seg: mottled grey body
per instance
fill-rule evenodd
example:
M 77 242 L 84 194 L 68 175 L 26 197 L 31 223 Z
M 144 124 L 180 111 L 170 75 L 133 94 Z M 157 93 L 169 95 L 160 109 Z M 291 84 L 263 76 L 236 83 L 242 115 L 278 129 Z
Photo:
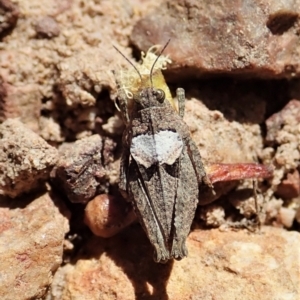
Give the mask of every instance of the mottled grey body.
M 129 116 L 127 111 L 123 113 L 127 126 L 123 136 L 123 152 L 121 161 L 120 184 L 120 190 L 133 204 L 139 220 L 155 249 L 155 255 L 154 259 L 158 262 L 164 262 L 171 258 L 180 259 L 188 255 L 185 243 L 191 227 L 199 197 L 199 187 L 203 182 L 208 183 L 199 152 L 191 138 L 189 130 L 182 118 L 184 114 L 184 89 L 178 89 L 177 94 L 179 105 L 179 114 L 175 111 L 164 97 L 163 91 L 153 88 L 145 88 L 136 96 L 134 109 Z

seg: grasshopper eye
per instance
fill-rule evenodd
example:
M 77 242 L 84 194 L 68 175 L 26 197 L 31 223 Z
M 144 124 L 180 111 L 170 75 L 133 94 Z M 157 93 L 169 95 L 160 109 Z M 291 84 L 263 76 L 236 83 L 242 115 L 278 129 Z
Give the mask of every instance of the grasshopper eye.
M 163 102 L 165 98 L 165 94 L 163 90 L 159 89 L 158 89 L 154 91 L 154 93 L 158 101 L 161 103 Z

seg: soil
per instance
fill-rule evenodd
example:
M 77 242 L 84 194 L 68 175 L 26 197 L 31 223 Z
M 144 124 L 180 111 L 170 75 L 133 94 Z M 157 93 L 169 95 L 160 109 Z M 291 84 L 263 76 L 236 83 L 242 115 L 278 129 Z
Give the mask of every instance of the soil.
M 252 299 L 299 299 L 300 241 L 300 67 L 300 1 L 252 0 L 243 5 L 240 1 L 219 1 L 214 4 L 192 0 L 161 1 L 147 0 L 84 1 L 78 0 L 26 0 L 20 1 L 0 0 L 0 254 L 0 260 L 11 266 L 0 277 L 0 299 L 231 299 L 235 298 Z M 184 119 L 200 152 L 207 172 L 214 184 L 216 193 L 210 197 L 203 190 L 187 244 L 191 253 L 182 261 L 171 261 L 164 265 L 152 262 L 152 247 L 135 218 L 132 208 L 118 189 L 120 159 L 122 151 L 122 135 L 126 125 L 118 104 L 117 96 L 120 89 L 115 80 L 121 76 L 122 88 L 128 97 L 137 90 L 134 65 L 142 75 L 143 85 L 147 84 L 153 61 L 170 38 L 169 43 L 154 70 L 154 83 L 164 90 L 176 114 L 176 87 L 185 88 L 186 100 Z M 239 257 L 252 257 L 247 263 Z M 199 282 L 191 286 L 191 277 Z

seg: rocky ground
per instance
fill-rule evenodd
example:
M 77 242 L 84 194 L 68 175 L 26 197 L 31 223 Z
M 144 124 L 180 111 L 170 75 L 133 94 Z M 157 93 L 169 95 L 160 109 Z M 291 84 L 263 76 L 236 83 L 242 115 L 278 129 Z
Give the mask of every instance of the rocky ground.
M 0 264 L 0 299 L 280 299 L 299 299 L 300 295 L 300 77 L 300 0 L 280 1 L 262 0 L 217 2 L 189 0 L 166 1 L 142 0 L 89 1 L 71 0 L 26 0 L 20 1 L 0 0 Z M 184 87 L 187 96 L 185 120 L 200 151 L 208 174 L 213 179 L 220 164 L 257 163 L 273 168 L 272 177 L 257 179 L 258 211 L 255 204 L 252 180 L 218 182 L 215 186 L 217 195 L 212 203 L 198 207 L 187 243 L 189 256 L 180 261 L 157 264 L 152 259 L 153 249 L 141 227 L 136 221 L 131 205 L 123 199 L 118 189 L 122 134 L 124 126 L 121 116 L 115 105 L 117 89 L 112 70 L 130 69 L 131 65 L 112 47 L 115 46 L 135 64 L 152 45 L 164 45 L 170 40 L 164 54 L 171 62 L 163 73 L 173 96 L 177 87 Z M 266 177 L 259 169 L 254 177 Z M 207 202 L 202 194 L 202 205 Z

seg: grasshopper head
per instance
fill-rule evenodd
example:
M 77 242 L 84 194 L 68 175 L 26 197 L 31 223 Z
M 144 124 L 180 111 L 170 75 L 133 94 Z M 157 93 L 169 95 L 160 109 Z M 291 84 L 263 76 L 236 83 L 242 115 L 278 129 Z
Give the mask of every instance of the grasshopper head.
M 136 97 L 134 97 L 135 102 L 143 109 L 153 107 L 162 106 L 160 107 L 166 106 L 165 102 L 166 96 L 165 98 L 165 93 L 162 89 L 158 89 L 150 87 L 148 87 L 139 91 Z

